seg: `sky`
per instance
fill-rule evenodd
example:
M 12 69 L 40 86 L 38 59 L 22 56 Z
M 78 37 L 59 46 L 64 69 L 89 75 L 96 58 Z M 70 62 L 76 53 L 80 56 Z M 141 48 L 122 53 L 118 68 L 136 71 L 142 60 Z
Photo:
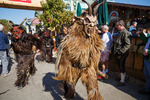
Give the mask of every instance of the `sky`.
M 35 11 L 33 10 L 21 10 L 17 9 L 3 8 L 0 7 L 0 19 L 4 19 L 11 20 L 16 24 L 20 24 L 24 19 L 25 18 L 27 17 L 27 19 L 35 17 L 34 16 Z M 141 5 L 150 6 L 150 0 L 107 0 L 110 1 L 114 1 L 120 3 L 132 4 Z M 25 26 L 25 23 L 24 24 Z
M 141 5 L 150 6 L 150 0 L 114 0 L 116 2 L 121 3 L 132 4 Z M 112 1 L 113 1 L 113 0 L 109 0 Z
M 13 21 L 14 24 L 20 24 L 27 16 L 27 19 L 35 17 L 34 16 L 35 11 L 33 10 L 25 10 L 17 9 L 3 8 L 0 7 L 0 19 L 4 19 Z M 25 26 L 25 23 L 24 24 Z

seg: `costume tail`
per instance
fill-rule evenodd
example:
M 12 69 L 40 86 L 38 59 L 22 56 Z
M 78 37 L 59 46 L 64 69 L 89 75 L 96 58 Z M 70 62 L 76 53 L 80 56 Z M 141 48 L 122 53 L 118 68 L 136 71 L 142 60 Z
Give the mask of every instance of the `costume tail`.
M 55 77 L 57 73 L 58 74 L 59 69 L 59 65 L 61 57 L 61 55 L 63 50 L 63 46 L 60 46 L 58 49 L 57 58 L 55 64 Z

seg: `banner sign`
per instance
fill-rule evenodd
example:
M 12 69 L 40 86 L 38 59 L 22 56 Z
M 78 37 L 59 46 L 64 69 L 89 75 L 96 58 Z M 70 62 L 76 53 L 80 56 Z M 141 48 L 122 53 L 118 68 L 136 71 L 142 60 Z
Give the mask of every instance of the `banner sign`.
M 31 3 L 31 0 L 9 0 L 11 1 L 22 2 L 27 3 Z

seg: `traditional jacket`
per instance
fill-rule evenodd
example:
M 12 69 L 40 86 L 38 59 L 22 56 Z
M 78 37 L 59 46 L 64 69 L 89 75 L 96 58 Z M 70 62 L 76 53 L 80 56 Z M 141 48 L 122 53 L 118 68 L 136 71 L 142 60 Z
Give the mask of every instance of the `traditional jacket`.
M 120 31 L 118 36 L 114 45 L 114 54 L 117 54 L 115 53 L 120 52 L 122 54 L 126 52 L 128 49 L 129 51 L 129 49 L 131 45 L 130 41 L 131 43 L 130 38 L 131 40 L 131 34 L 124 28 L 124 29 Z

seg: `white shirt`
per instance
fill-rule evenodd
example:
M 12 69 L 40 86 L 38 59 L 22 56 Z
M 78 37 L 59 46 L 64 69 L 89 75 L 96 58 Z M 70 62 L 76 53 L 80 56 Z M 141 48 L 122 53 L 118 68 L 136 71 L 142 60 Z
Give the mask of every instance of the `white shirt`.
M 142 33 L 147 37 L 147 33 L 145 32 Z
M 108 49 L 110 49 L 112 41 L 112 36 L 110 32 L 106 32 L 108 33 L 103 33 L 102 37 L 100 38 L 104 41 L 104 45 L 106 50 L 103 51 L 111 51 Z

